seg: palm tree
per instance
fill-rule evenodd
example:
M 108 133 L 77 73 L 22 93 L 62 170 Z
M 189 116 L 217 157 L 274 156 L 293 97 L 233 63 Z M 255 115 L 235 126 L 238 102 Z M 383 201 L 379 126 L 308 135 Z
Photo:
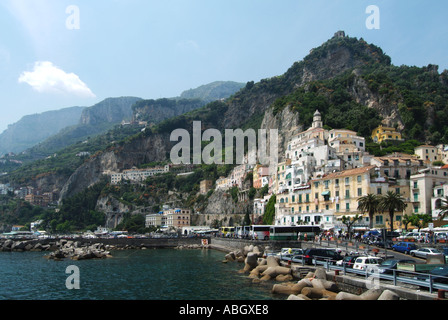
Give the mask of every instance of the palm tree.
M 369 216 L 369 226 L 371 230 L 373 227 L 373 218 L 376 211 L 378 211 L 379 200 L 380 200 L 377 195 L 371 194 L 366 194 L 368 195 L 359 198 L 358 201 L 358 210 L 362 213 L 368 212 Z
M 390 191 L 388 191 L 386 195 L 380 197 L 378 209 L 383 212 L 389 212 L 391 231 L 393 231 L 393 220 L 395 212 L 396 211 L 401 212 L 405 210 L 407 206 L 406 202 L 405 204 L 405 199 L 400 195 L 394 192 Z
M 446 196 L 445 199 L 442 199 L 442 204 L 440 208 L 439 209 L 441 210 L 439 214 L 439 217 L 440 221 L 447 217 L 448 215 L 448 196 Z

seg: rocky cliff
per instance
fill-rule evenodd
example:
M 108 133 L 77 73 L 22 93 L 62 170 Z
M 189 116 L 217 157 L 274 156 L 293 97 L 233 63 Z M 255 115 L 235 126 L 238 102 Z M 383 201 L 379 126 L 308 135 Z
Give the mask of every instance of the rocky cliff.
M 119 123 L 123 120 L 132 120 L 133 113 L 132 110 L 132 106 L 138 101 L 142 98 L 130 97 L 120 97 L 118 98 L 109 98 L 91 107 L 85 109 L 81 115 L 80 124 L 87 125 L 94 125 L 104 123 Z
M 78 168 L 71 176 L 62 188 L 60 195 L 61 199 L 72 196 L 89 187 L 97 183 L 106 171 L 119 171 L 132 168 L 134 166 L 155 161 L 164 161 L 169 153 L 169 135 L 149 134 L 143 135 L 128 142 L 117 145 L 110 149 L 95 155 Z

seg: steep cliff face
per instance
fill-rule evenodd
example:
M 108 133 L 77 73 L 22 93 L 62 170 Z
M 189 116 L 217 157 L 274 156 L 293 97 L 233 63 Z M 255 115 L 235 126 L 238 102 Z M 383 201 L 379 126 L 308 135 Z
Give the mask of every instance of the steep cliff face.
M 77 169 L 70 177 L 61 190 L 60 199 L 70 197 L 91 186 L 99 182 L 104 172 L 109 171 L 117 171 L 131 168 L 138 165 L 155 161 L 164 161 L 169 153 L 170 144 L 168 135 L 150 134 L 149 136 L 141 135 L 140 138 L 136 138 L 129 142 L 113 148 L 91 158 Z
M 95 125 L 105 123 L 120 123 L 123 119 L 131 120 L 133 115 L 132 108 L 133 104 L 142 99 L 141 98 L 131 97 L 121 97 L 117 98 L 109 98 L 91 107 L 84 109 L 80 120 L 80 124 L 87 125 Z
M 180 100 L 172 99 L 144 100 L 137 102 L 133 107 L 133 114 L 135 119 L 149 122 L 149 124 L 156 124 L 161 122 L 164 120 L 175 117 L 188 112 L 198 109 L 202 107 L 207 103 L 205 100 L 197 99 L 191 98 L 193 99 L 178 99 Z
M 0 134 L 0 155 L 10 152 L 19 153 L 43 141 L 49 137 L 57 133 L 62 129 L 68 126 L 75 125 L 79 120 L 80 116 L 85 108 L 81 107 L 74 107 L 58 110 L 60 111 L 51 111 L 40 114 L 26 116 L 16 123 L 9 125 L 7 130 Z
M 300 132 L 304 130 L 304 126 L 300 119 L 300 115 L 292 111 L 290 107 L 287 107 L 277 114 L 275 116 L 272 109 L 268 109 L 265 113 L 262 123 L 261 128 L 266 129 L 268 133 L 270 129 L 278 130 L 278 149 L 279 157 L 278 159 L 280 162 L 284 160 L 284 156 L 287 146 L 288 142 L 296 135 Z M 271 150 L 270 149 L 271 142 L 268 134 L 267 150 Z

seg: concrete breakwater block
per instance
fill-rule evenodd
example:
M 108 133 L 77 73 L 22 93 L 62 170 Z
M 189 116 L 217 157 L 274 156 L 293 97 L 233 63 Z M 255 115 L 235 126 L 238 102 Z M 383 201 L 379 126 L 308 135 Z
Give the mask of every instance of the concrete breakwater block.
M 370 289 L 360 295 L 357 295 L 345 292 L 339 292 L 336 297 L 336 300 L 364 300 L 362 301 L 376 300 L 380 297 L 383 292 L 379 289 Z

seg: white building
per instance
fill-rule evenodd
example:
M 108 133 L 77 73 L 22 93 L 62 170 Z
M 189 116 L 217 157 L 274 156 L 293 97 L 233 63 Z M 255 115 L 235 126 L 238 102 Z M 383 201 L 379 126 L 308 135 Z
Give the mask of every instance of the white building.
M 110 173 L 111 177 L 111 184 L 117 184 L 124 180 L 135 182 L 140 182 L 144 181 L 148 178 L 160 174 L 167 173 L 171 170 L 169 165 L 166 165 L 162 167 L 157 167 L 144 169 L 140 169 L 134 168 L 127 170 L 125 170 L 121 173 Z
M 444 203 L 443 200 L 446 200 L 448 196 L 448 183 L 444 183 L 434 187 L 433 191 L 433 195 L 431 199 L 432 216 L 433 220 L 435 220 L 439 219 L 439 214 L 442 212 L 441 207 Z M 443 219 L 448 221 L 448 217 L 445 217 L 447 218 Z
M 434 189 L 438 186 L 444 185 L 448 183 L 448 168 L 444 169 L 440 167 L 431 167 L 422 170 L 417 174 L 411 175 L 410 179 L 411 201 L 413 208 L 413 213 L 428 214 L 432 214 L 432 207 L 431 200 L 434 194 Z

